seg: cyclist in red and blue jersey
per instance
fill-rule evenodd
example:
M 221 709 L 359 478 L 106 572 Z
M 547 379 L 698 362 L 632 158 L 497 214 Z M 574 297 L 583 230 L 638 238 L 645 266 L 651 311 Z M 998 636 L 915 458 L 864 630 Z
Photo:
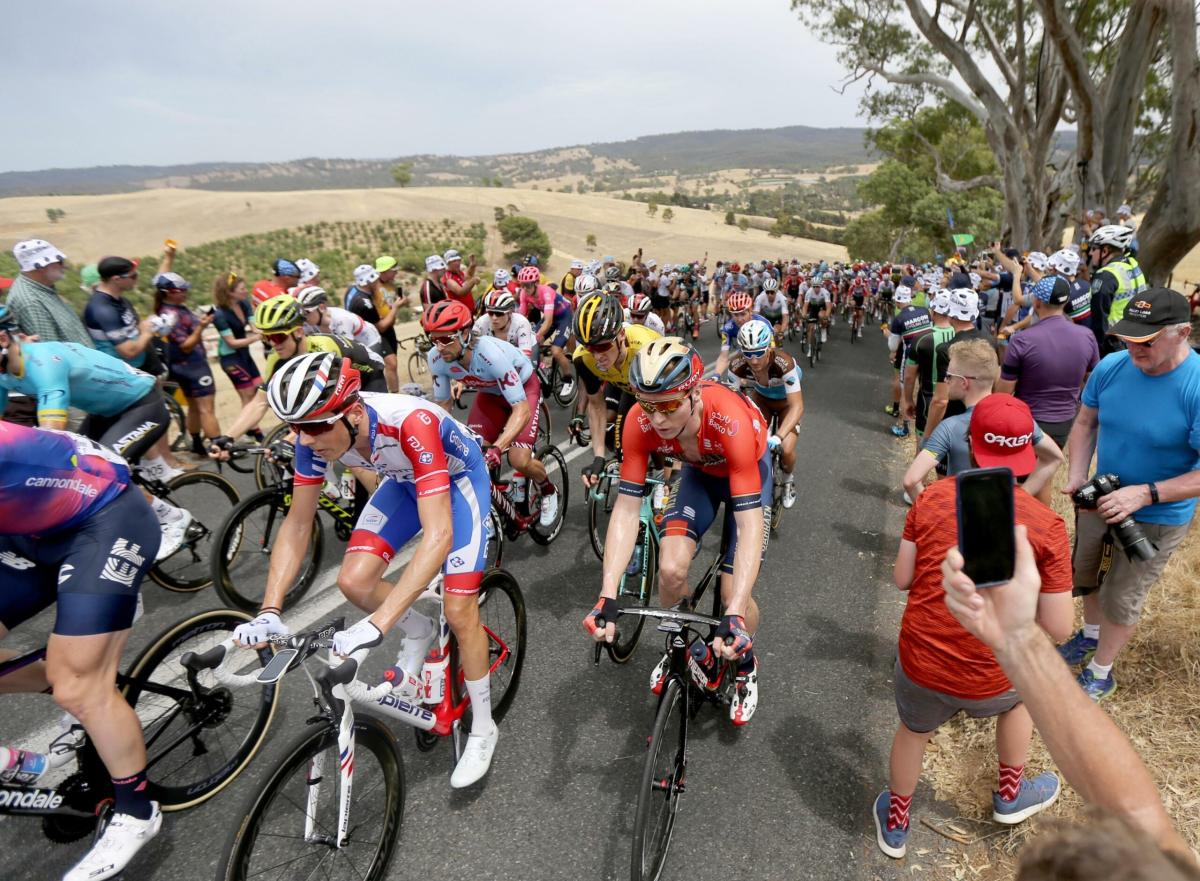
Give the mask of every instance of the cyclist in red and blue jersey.
M 56 703 L 83 725 L 113 780 L 116 811 L 99 843 L 64 877 L 70 881 L 108 878 L 120 872 L 161 827 L 162 817 L 158 804 L 152 801 L 146 777 L 147 759 L 140 720 L 116 688 L 117 667 L 137 611 L 141 581 L 154 563 L 161 534 L 155 516 L 141 494 L 130 486 L 129 467 L 117 454 L 81 436 L 0 422 L 0 636 L 57 602 L 53 631 L 47 643 L 45 662 L 34 662 L 4 677 L 5 691 L 52 692 Z M 0 658 L 14 658 L 15 652 L 3 651 Z
M 571 304 L 564 296 L 548 285 L 539 283 L 540 273 L 535 265 L 523 267 L 518 274 L 519 294 L 517 311 L 537 326 L 536 337 L 539 346 L 544 346 L 549 342 L 551 354 L 559 366 L 563 379 L 562 393 L 567 397 L 571 394 L 575 380 L 570 360 L 564 350 L 571 331 L 573 312 Z
M 450 780 L 454 788 L 470 786 L 487 773 L 499 734 L 491 716 L 487 638 L 480 623 L 477 598 L 485 563 L 490 489 L 489 473 L 476 437 L 443 410 L 415 396 L 361 392 L 361 377 L 349 359 L 321 351 L 289 360 L 270 379 L 266 395 L 272 409 L 297 435 L 292 502 L 273 549 L 263 605 L 257 618 L 234 631 L 242 645 L 256 645 L 289 631 L 280 618 L 282 601 L 306 557 L 326 470 L 332 462 L 372 470 L 382 478 L 356 522 L 337 580 L 344 596 L 369 616 L 333 636 L 334 651 L 361 659 L 396 624 L 405 634 L 397 662 L 401 697 L 415 698 L 416 672 L 437 632 L 433 620 L 410 607 L 440 571 L 443 575 L 445 616 L 459 644 L 466 688 L 473 708 L 469 740 Z M 400 547 L 421 533 L 414 555 L 394 586 L 381 578 Z
M 721 565 L 721 589 L 725 612 L 711 647 L 717 657 L 740 661 L 729 715 L 735 725 L 745 725 L 755 712 L 758 698 L 757 663 L 753 651 L 753 635 L 759 624 L 759 611 L 751 593 L 765 554 L 769 528 L 769 507 L 773 493 L 767 427 L 761 412 L 742 395 L 716 383 L 702 382 L 703 360 L 678 338 L 667 337 L 650 341 L 638 351 L 629 376 L 638 400 L 624 423 L 619 491 L 606 532 L 601 597 L 582 624 L 595 640 L 613 641 L 615 630 L 617 592 L 635 545 L 650 455 L 658 452 L 684 461 L 678 488 L 664 517 L 658 576 L 661 606 L 672 607 L 688 596 L 687 573 L 703 536 L 716 519 L 719 506 L 724 505 L 724 528 L 728 548 Z M 651 675 L 651 689 L 659 694 L 670 661 L 665 656 Z
M 737 345 L 737 336 L 742 326 L 752 319 L 757 319 L 772 324 L 766 317 L 752 311 L 753 301 L 749 293 L 735 292 L 727 297 L 726 304 L 730 317 L 720 329 L 721 349 L 714 370 L 715 375 L 719 377 L 723 376 L 728 366 L 733 351 Z
M 501 455 L 506 452 L 510 466 L 537 484 L 540 490 L 540 524 L 547 529 L 557 521 L 559 508 L 556 490 L 541 462 L 532 455 L 537 442 L 541 395 L 540 381 L 529 359 L 512 344 L 491 336 L 477 336 L 471 333 L 472 315 L 466 307 L 454 301 L 442 301 L 427 309 L 420 320 L 434 345 L 428 356 L 433 385 L 433 399 L 449 410 L 453 391 L 452 383 L 458 382 L 477 391 L 468 416 L 468 425 L 484 440 L 486 457 L 490 466 L 499 467 Z

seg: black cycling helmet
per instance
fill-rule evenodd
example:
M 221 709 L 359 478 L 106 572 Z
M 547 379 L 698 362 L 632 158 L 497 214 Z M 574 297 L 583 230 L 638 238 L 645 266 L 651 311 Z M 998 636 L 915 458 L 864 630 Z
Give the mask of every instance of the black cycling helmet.
M 606 293 L 596 293 L 588 296 L 579 303 L 574 322 L 575 335 L 581 344 L 586 345 L 605 342 L 615 339 L 622 327 L 624 319 L 624 312 L 619 297 Z

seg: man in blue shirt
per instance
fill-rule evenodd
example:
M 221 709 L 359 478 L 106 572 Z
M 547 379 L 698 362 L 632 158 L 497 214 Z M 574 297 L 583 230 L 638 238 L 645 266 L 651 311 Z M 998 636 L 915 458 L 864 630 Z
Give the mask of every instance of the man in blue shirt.
M 136 262 L 124 258 L 110 256 L 102 259 L 97 266 L 100 282 L 94 288 L 84 309 L 83 320 L 97 349 L 127 362 L 134 367 L 143 369 L 154 335 L 152 319 L 139 321 L 134 307 L 124 295 L 136 287 L 138 274 Z
M 1096 511 L 1079 510 L 1073 563 L 1075 592 L 1084 596 L 1084 627 L 1059 649 L 1068 663 L 1090 662 L 1078 677 L 1081 685 L 1096 701 L 1109 696 L 1117 687 L 1111 669 L 1117 655 L 1132 636 L 1147 595 L 1189 529 L 1200 491 L 1200 357 L 1189 348 L 1189 309 L 1186 297 L 1167 288 L 1152 288 L 1132 297 L 1122 319 L 1107 331 L 1125 342 L 1127 349 L 1105 357 L 1093 371 L 1083 391 L 1081 408 L 1068 442 L 1070 469 L 1065 493 L 1072 493 L 1086 483 L 1092 454 L 1097 453 L 1097 474 L 1114 474 L 1120 479 L 1120 488 L 1100 498 Z M 1105 538 L 1110 526 L 1132 516 L 1158 551 L 1150 560 L 1132 559 Z

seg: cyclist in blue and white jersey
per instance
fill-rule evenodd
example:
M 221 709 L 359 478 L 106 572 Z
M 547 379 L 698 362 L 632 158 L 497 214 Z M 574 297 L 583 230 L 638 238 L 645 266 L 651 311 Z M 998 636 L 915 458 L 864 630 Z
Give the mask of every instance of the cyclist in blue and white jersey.
M 752 311 L 752 300 L 750 294 L 739 291 L 729 295 L 726 304 L 730 317 L 721 328 L 721 349 L 713 372 L 718 378 L 724 375 L 729 363 L 732 352 L 736 349 L 738 333 L 743 325 L 752 319 L 759 319 L 770 323 L 765 317 Z

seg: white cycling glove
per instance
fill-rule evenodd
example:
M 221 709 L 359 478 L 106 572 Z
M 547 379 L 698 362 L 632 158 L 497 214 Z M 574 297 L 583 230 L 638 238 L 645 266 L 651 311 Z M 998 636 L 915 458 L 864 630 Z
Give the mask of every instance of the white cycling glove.
M 368 618 L 364 618 L 349 628 L 335 633 L 332 642 L 332 648 L 335 653 L 344 657 L 348 657 L 357 651 L 369 649 L 380 644 L 382 640 L 382 633 Z
M 783 440 L 778 436 L 773 434 L 768 437 L 768 450 L 773 451 L 781 445 Z
M 276 612 L 263 612 L 251 621 L 242 624 L 235 628 L 233 635 L 238 644 L 245 647 L 251 647 L 267 641 L 271 636 L 287 636 L 291 633 Z

